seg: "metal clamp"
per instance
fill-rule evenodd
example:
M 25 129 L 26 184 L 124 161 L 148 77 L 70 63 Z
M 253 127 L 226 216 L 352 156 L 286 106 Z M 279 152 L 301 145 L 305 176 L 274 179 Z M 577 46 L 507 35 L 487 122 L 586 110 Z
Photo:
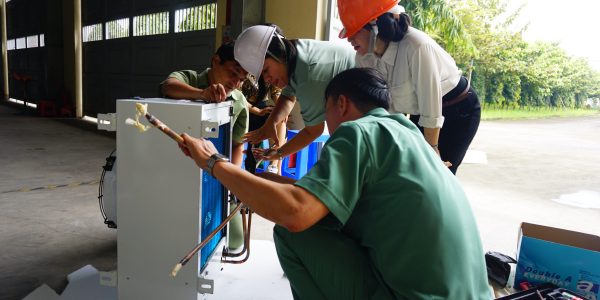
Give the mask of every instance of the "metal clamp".
M 202 121 L 201 124 L 201 137 L 206 138 L 218 138 L 219 136 L 219 124 L 218 122 L 206 121 Z
M 109 113 L 107 114 L 97 114 L 97 129 L 99 130 L 112 131 L 116 131 L 117 118 L 117 114 L 115 113 Z

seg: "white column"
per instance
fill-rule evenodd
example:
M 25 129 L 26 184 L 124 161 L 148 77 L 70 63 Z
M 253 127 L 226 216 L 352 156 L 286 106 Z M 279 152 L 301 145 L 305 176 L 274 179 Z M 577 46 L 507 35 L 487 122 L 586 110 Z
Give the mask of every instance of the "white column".
M 7 46 L 7 41 L 6 18 L 6 0 L 1 0 L 1 18 L 0 22 L 1 30 L 2 55 L 2 72 L 4 92 L 3 99 L 8 101 L 9 95 L 9 78 L 8 69 Z
M 82 82 L 82 50 L 81 17 L 81 0 L 74 0 L 74 41 L 75 59 L 74 63 L 75 71 L 75 95 L 76 117 L 81 119 L 83 116 L 83 100 L 82 89 L 83 91 Z

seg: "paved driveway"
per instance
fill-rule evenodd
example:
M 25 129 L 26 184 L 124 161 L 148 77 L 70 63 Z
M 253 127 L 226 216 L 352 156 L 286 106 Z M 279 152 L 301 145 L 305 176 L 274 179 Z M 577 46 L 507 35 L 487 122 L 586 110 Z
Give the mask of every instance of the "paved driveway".
M 555 118 L 540 120 L 506 121 L 483 121 L 470 149 L 486 152 L 488 164 L 465 164 L 459 168 L 458 176 L 469 196 L 476 215 L 485 249 L 499 251 L 513 256 L 517 245 L 518 229 L 521 222 L 528 222 L 600 235 L 600 209 L 584 208 L 559 203 L 553 200 L 566 195 L 587 191 L 573 198 L 600 206 L 600 115 L 592 117 L 574 118 Z

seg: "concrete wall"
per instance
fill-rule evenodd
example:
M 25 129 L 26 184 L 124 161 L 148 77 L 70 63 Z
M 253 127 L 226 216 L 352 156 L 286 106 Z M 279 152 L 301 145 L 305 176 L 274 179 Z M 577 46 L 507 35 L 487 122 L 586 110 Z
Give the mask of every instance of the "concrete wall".
M 218 6 L 217 13 L 218 17 L 217 22 L 217 34 L 216 47 L 218 48 L 223 41 L 230 41 L 236 39 L 239 34 L 246 28 L 258 24 L 264 23 L 264 0 L 217 0 Z
M 286 37 L 290 39 L 303 38 L 322 40 L 325 36 L 325 32 L 327 9 L 327 4 L 328 0 L 265 0 L 265 22 L 275 23 L 281 27 Z

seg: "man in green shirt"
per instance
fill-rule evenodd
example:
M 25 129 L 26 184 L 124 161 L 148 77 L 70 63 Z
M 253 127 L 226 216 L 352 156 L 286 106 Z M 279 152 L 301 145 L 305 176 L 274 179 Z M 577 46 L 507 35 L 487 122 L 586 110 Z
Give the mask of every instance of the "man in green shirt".
M 389 89 L 381 74 L 374 69 L 351 69 L 338 74 L 326 87 L 326 120 L 331 136 L 324 147 L 319 160 L 307 174 L 295 183 L 268 173 L 262 178 L 242 173 L 232 165 L 215 158 L 216 150 L 210 142 L 183 135 L 186 147 L 181 146 L 183 152 L 192 157 L 198 166 L 209 171 L 255 212 L 275 222 L 274 237 L 280 263 L 289 279 L 294 299 L 490 299 L 484 256 L 476 223 L 467 199 L 459 183 L 427 143 L 416 126 L 404 116 L 388 114 Z
M 238 88 L 241 87 L 241 83 L 246 79 L 247 72 L 240 66 L 234 58 L 233 51 L 234 46 L 230 42 L 222 45 L 211 59 L 211 67 L 200 73 L 192 70 L 184 70 L 171 73 L 166 80 L 162 82 L 160 88 L 163 95 L 170 98 L 176 99 L 203 100 L 209 102 L 221 102 L 227 100 L 233 101 L 233 110 L 234 114 L 232 128 L 232 152 L 231 159 L 234 164 L 241 166 L 243 154 L 243 136 L 248 130 L 248 111 L 246 98 Z
M 202 100 L 209 102 L 221 102 L 229 99 L 233 102 L 232 145 L 231 161 L 240 168 L 243 160 L 243 150 L 244 144 L 243 137 L 248 131 L 249 115 L 246 98 L 238 88 L 245 79 L 247 74 L 234 58 L 233 50 L 234 46 L 230 42 L 220 46 L 211 59 L 211 67 L 200 73 L 192 70 L 185 70 L 173 72 L 160 85 L 161 92 L 164 96 L 175 99 Z M 230 224 L 229 239 L 229 248 L 234 249 L 243 245 L 241 215 L 237 215 Z

